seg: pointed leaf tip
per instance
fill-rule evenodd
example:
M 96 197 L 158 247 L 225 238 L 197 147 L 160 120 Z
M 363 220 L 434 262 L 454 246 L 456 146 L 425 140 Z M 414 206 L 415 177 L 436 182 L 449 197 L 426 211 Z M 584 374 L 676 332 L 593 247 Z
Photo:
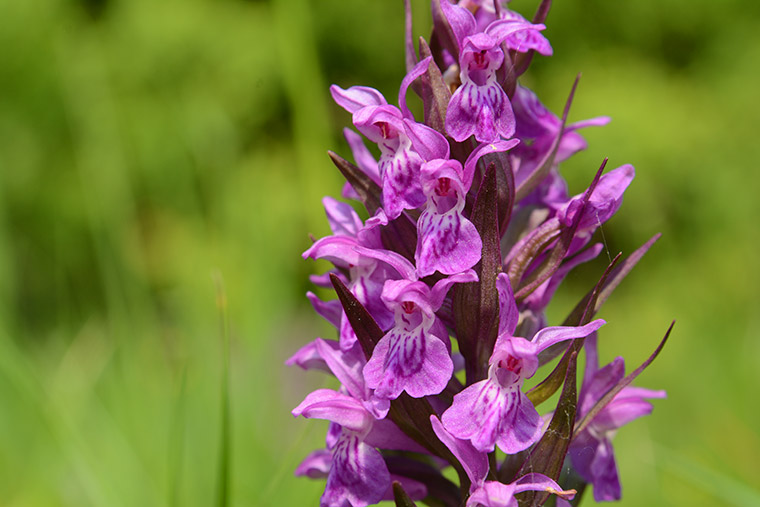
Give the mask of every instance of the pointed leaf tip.
M 574 436 L 577 435 L 586 428 L 597 414 L 609 403 L 615 398 L 615 396 L 627 386 L 650 365 L 659 354 L 665 345 L 674 326 L 676 320 L 673 320 L 670 325 L 663 338 L 653 353 L 638 368 L 622 379 L 600 399 L 584 417 L 582 421 L 577 425 L 574 431 Z
M 411 499 L 405 491 L 402 486 L 400 482 L 394 480 L 392 488 L 394 496 L 394 500 L 396 507 L 416 507 L 416 504 Z
M 348 319 L 368 360 L 371 356 L 375 346 L 385 334 L 368 311 L 356 298 L 351 292 L 335 274 L 331 273 L 330 279 Z

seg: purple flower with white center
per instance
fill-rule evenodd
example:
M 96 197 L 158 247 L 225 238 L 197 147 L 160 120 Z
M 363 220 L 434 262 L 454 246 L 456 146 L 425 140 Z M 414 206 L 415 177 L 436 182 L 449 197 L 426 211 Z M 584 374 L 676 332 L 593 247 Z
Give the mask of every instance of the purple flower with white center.
M 479 451 L 492 452 L 495 444 L 507 454 L 514 454 L 527 448 L 540 438 L 542 421 L 534 406 L 521 390 L 524 380 L 533 376 L 538 368 L 538 353 L 556 343 L 587 336 L 601 327 L 605 323 L 601 318 L 581 327 L 547 327 L 538 332 L 531 341 L 513 336 L 518 320 L 518 314 L 508 276 L 502 272 L 496 280 L 501 311 L 498 338 L 489 362 L 488 379 L 473 384 L 455 396 L 453 404 L 442 416 L 444 427 L 457 438 L 470 440 Z
M 445 388 L 453 373 L 449 336 L 444 326 L 435 314 L 442 304 L 448 290 L 455 283 L 475 281 L 477 277 L 472 270 L 442 279 L 432 289 L 422 281 L 417 280 L 413 265 L 399 256 L 389 256 L 388 252 L 375 251 L 374 255 L 381 257 L 388 256 L 387 262 L 395 264 L 399 272 L 405 275 L 406 279 L 386 281 L 381 297 L 388 307 L 394 311 L 395 324 L 376 345 L 372 355 L 364 369 L 364 377 L 368 386 L 375 389 L 375 396 L 381 399 L 395 399 L 404 391 L 414 398 L 440 393 Z
M 621 488 L 611 440 L 619 428 L 640 417 L 652 413 L 653 405 L 646 398 L 666 398 L 665 390 L 654 391 L 642 388 L 626 386 L 606 405 L 595 415 L 591 421 L 571 442 L 569 453 L 573 467 L 585 480 L 593 485 L 594 498 L 597 502 L 619 500 L 621 496 Z M 603 396 L 625 377 L 624 361 L 622 357 L 618 357 L 603 368 L 598 368 L 596 353 L 596 339 L 592 338 L 586 346 L 587 358 L 586 376 L 579 398 L 578 421 L 582 420 Z
M 477 23 L 471 12 L 461 7 L 450 4 L 447 0 L 439 0 L 440 6 L 450 25 L 459 48 L 460 79 L 462 84 L 453 94 L 446 115 L 446 131 L 456 141 L 461 142 L 474 135 L 478 142 L 492 142 L 500 137 L 511 138 L 515 131 L 515 117 L 506 93 L 498 81 L 496 72 L 504 63 L 504 54 L 501 48 L 503 41 L 509 43 L 509 38 L 522 31 L 543 30 L 545 26 L 510 20 L 497 20 L 489 24 L 483 32 L 477 31 Z
M 456 160 L 435 159 L 426 163 L 421 168 L 423 191 L 427 197 L 427 206 L 417 222 L 418 239 L 415 257 L 418 276 L 423 277 L 433 274 L 436 270 L 443 274 L 449 275 L 461 272 L 474 266 L 481 258 L 482 243 L 478 232 L 473 224 L 463 216 L 466 194 L 470 187 L 477 162 L 482 156 L 491 153 L 505 151 L 517 145 L 519 140 L 510 140 L 481 145 L 468 157 L 464 167 Z

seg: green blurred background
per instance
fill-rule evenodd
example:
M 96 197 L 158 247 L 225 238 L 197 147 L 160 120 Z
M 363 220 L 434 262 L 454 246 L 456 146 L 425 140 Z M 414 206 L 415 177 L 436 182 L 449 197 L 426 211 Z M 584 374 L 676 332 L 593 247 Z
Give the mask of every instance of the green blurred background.
M 225 344 L 218 293 L 226 295 L 230 334 L 230 500 L 233 505 L 316 505 L 324 482 L 293 478 L 293 469 L 308 452 L 323 445 L 325 422 L 294 420 L 288 412 L 313 388 L 331 384 L 323 374 L 284 368 L 283 360 L 316 335 L 334 335 L 311 311 L 305 297 L 308 274 L 326 267 L 300 260 L 311 234 L 327 234 L 319 197 L 340 192 L 340 179 L 324 153 L 328 148 L 349 155 L 339 132 L 351 118 L 329 100 L 328 84 L 375 86 L 394 101 L 403 72 L 402 1 L 358 0 L 0 0 L 0 455 L 0 504 L 12 506 L 210 505 L 219 497 Z M 654 414 L 625 428 L 615 440 L 624 488 L 623 505 L 760 505 L 759 369 L 760 301 L 758 294 L 760 115 L 760 3 L 749 0 L 627 0 L 557 0 L 545 30 L 555 49 L 555 57 L 536 59 L 525 81 L 553 111 L 560 110 L 577 71 L 583 75 L 570 120 L 606 114 L 614 119 L 608 127 L 584 131 L 590 148 L 562 166 L 573 192 L 581 191 L 605 155 L 613 168 L 630 161 L 639 171 L 619 213 L 603 230 L 611 252 L 630 252 L 658 231 L 665 235 L 605 306 L 600 315 L 609 321 L 599 341 L 604 360 L 623 354 L 631 370 L 649 355 L 673 318 L 678 320 L 670 343 L 637 385 L 668 389 L 668 401 L 656 401 Z M 557 323 L 604 268 L 605 256 L 568 279 L 551 310 Z M 416 34 L 429 34 L 428 0 L 413 0 Z M 512 7 L 530 16 L 537 0 L 514 0 Z

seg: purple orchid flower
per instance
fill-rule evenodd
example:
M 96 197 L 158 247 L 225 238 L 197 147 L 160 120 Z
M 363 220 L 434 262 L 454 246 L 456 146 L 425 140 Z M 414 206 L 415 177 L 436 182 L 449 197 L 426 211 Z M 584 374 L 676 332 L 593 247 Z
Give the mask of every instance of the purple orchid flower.
M 615 214 L 622 202 L 623 194 L 635 176 L 635 171 L 632 165 L 626 164 L 606 173 L 601 177 L 584 210 L 579 222 L 578 231 L 593 233 L 597 226 L 605 222 Z M 578 194 L 557 211 L 557 217 L 563 225 L 571 225 L 582 206 L 583 196 Z
M 484 31 L 489 24 L 498 19 L 517 21 L 527 23 L 527 20 L 520 14 L 507 8 L 506 3 L 499 0 L 501 16 L 497 14 L 494 1 L 490 0 L 460 0 L 457 5 L 472 12 L 476 21 L 477 31 Z M 553 52 L 550 43 L 540 32 L 533 30 L 526 30 L 517 32 L 511 35 L 506 40 L 508 48 L 518 52 L 526 52 L 532 50 L 549 57 Z
M 462 84 L 453 94 L 446 113 L 446 131 L 456 141 L 461 142 L 473 135 L 480 142 L 492 142 L 500 137 L 511 138 L 515 131 L 515 119 L 509 99 L 497 79 L 497 71 L 504 63 L 504 54 L 500 45 L 505 42 L 508 48 L 512 37 L 521 32 L 545 29 L 544 25 L 535 25 L 510 19 L 499 19 L 491 23 L 482 31 L 477 31 L 477 23 L 472 13 L 463 7 L 451 4 L 446 0 L 439 0 L 441 8 L 454 34 L 459 50 L 460 79 Z
M 424 452 L 423 448 L 403 434 L 393 422 L 383 418 L 387 415 L 389 403 L 374 396 L 371 390 L 365 383 L 361 373 L 366 361 L 358 347 L 348 352 L 342 351 L 337 343 L 317 338 L 313 345 L 314 353 L 320 357 L 342 384 L 339 392 L 326 389 L 319 389 L 309 394 L 292 412 L 294 416 L 325 419 L 331 421 L 327 439 L 327 450 L 314 452 L 306 458 L 299 468 L 300 473 L 313 477 L 320 477 L 327 473 L 327 484 L 321 505 L 340 505 L 365 506 L 383 500 L 390 485 L 390 475 L 381 455 L 376 448 Z
M 508 454 L 513 454 L 528 448 L 541 437 L 542 420 L 531 402 L 521 390 L 524 380 L 533 376 L 538 368 L 538 353 L 556 343 L 587 336 L 601 327 L 606 321 L 598 319 L 584 326 L 576 327 L 547 327 L 538 332 L 531 341 L 513 336 L 519 317 L 508 276 L 502 272 L 497 278 L 500 308 L 499 335 L 489 362 L 490 366 L 487 379 L 473 384 L 456 395 L 452 405 L 442 416 L 443 425 L 453 436 L 471 441 L 475 448 L 484 452 L 492 452 L 495 445 Z
M 378 258 L 393 266 L 404 278 L 400 280 L 388 280 L 383 288 L 382 299 L 395 316 L 395 324 L 376 345 L 372 355 L 364 369 L 364 377 L 368 386 L 374 389 L 378 398 L 395 399 L 404 391 L 414 398 L 440 393 L 445 388 L 453 373 L 450 342 L 447 330 L 434 313 L 440 308 L 449 289 L 453 284 L 478 280 L 475 272 L 470 270 L 441 279 L 431 288 L 418 279 L 414 266 L 401 256 L 393 252 L 378 250 L 358 249 L 360 253 Z
M 462 213 L 464 208 L 466 195 L 471 185 L 477 162 L 484 154 L 507 151 L 519 143 L 518 139 L 481 145 L 469 156 L 464 166 L 456 160 L 448 160 L 438 159 L 427 162 L 421 167 L 423 191 L 427 197 L 427 206 L 417 221 L 418 239 L 415 257 L 418 276 L 423 277 L 433 274 L 436 270 L 444 274 L 449 275 L 462 272 L 474 266 L 481 258 L 482 243 L 477 229 Z
M 585 480 L 593 485 L 594 498 L 597 502 L 619 500 L 622 493 L 611 439 L 619 428 L 640 417 L 652 413 L 653 407 L 646 398 L 666 398 L 666 392 L 627 386 L 620 391 L 591 421 L 570 443 L 569 455 L 574 468 Z M 587 361 L 584 383 L 579 398 L 579 410 L 577 420 L 582 420 L 598 401 L 625 376 L 624 358 L 618 357 L 605 367 L 599 369 L 596 351 L 596 338 L 592 335 L 585 345 Z
M 413 81 L 427 71 L 433 58 L 429 57 L 417 63 L 403 81 L 399 94 L 399 108 L 390 105 L 379 91 L 368 87 L 356 86 L 344 90 L 334 85 L 330 88 L 334 101 L 353 115 L 353 122 L 357 129 L 380 148 L 381 155 L 377 165 L 383 188 L 383 208 L 390 219 L 396 219 L 403 210 L 417 208 L 426 202 L 419 182 L 419 168 L 425 160 L 448 157 L 449 147 L 444 137 L 433 129 L 423 124 L 416 123 L 406 105 L 406 91 Z M 373 167 L 355 140 L 351 138 L 353 151 L 362 155 L 356 162 L 365 165 L 367 174 L 373 177 Z

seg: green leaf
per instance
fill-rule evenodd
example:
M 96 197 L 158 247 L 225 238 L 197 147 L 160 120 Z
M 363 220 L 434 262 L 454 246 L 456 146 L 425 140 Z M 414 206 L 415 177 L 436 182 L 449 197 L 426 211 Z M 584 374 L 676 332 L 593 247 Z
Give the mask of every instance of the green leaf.
M 662 235 L 658 233 L 649 240 L 630 255 L 618 266 L 613 269 L 605 282 L 599 291 L 594 304 L 591 316 L 595 315 L 614 290 L 631 271 L 644 255 Z M 580 321 L 582 314 L 587 306 L 589 300 L 596 289 L 596 287 L 586 295 L 574 308 L 565 320 L 562 325 L 575 325 Z
M 217 290 L 217 304 L 220 314 L 220 323 L 223 348 L 223 358 L 220 417 L 221 424 L 220 439 L 220 453 L 218 473 L 217 500 L 217 506 L 224 507 L 229 505 L 231 450 L 230 411 L 229 379 L 230 355 L 229 323 L 227 309 L 227 298 L 222 278 L 220 273 L 216 273 L 214 277 Z

